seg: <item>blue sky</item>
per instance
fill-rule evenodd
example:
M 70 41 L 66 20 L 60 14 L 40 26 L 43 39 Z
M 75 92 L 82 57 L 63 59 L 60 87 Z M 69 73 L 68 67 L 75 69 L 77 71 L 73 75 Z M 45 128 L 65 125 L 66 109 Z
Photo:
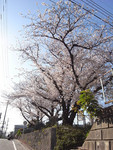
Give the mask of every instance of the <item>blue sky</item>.
M 0 28 L 4 29 L 4 33 L 5 33 L 7 29 L 7 34 L 5 36 L 7 35 L 8 49 L 2 47 L 2 50 L 0 49 L 2 57 L 6 57 L 6 55 L 8 55 L 8 59 L 6 62 L 5 58 L 1 58 L 1 60 L 5 63 L 0 63 L 0 67 L 4 67 L 0 73 L 0 82 L 3 84 L 0 89 L 2 93 L 2 90 L 6 90 L 10 87 L 4 89 L 7 85 L 11 83 L 11 80 L 15 80 L 16 78 L 15 76 L 18 72 L 18 68 L 20 68 L 22 64 L 18 57 L 19 57 L 17 53 L 13 51 L 14 46 L 16 48 L 18 38 L 20 40 L 21 38 L 20 33 L 19 31 L 23 29 L 23 25 L 24 25 L 28 24 L 28 20 L 24 18 L 20 15 L 21 13 L 25 15 L 30 11 L 33 13 L 37 11 L 37 9 L 40 9 L 40 11 L 43 11 L 41 3 L 44 2 L 48 2 L 49 4 L 49 0 L 37 1 L 38 0 L 15 0 L 17 1 L 11 0 L 7 0 L 6 10 L 4 16 L 5 16 L 7 20 L 3 21 L 2 27 Z M 8 106 L 8 108 L 6 120 L 6 122 L 9 117 L 9 126 L 8 131 L 12 131 L 14 129 L 14 125 L 17 124 L 23 124 L 23 119 L 19 111 L 10 106 Z M 6 102 L 5 104 L 4 99 L 0 100 L 4 103 L 0 104 L 0 112 L 2 112 L 2 117 L 1 121 L 3 120 L 4 112 L 5 112 L 5 108 Z M 3 13 L 1 12 L 3 5 L 2 7 L 2 3 L 0 0 L 0 9 L 1 7 L 0 13 Z M 5 78 L 6 74 L 8 74 L 8 79 Z M 0 36 L 4 36 L 2 35 L 0 34 Z M 3 71 L 4 69 L 5 67 L 5 71 Z M 7 13 L 7 17 L 6 15 Z M 7 25 L 6 24 L 7 21 Z M 5 27 L 7 26 L 7 28 Z M 0 125 L 1 127 L 1 123 Z M 37 4 L 39 5 L 36 5 Z
M 20 13 L 24 14 L 26 15 L 28 11 L 32 11 L 30 12 L 32 13 L 36 12 L 37 9 L 39 9 L 42 11 L 44 10 L 45 6 L 42 6 L 41 3 L 44 2 L 48 4 L 51 1 L 47 0 L 11 0 L 7 0 L 7 28 L 8 52 L 8 57 L 9 57 L 8 61 L 6 65 L 7 66 L 6 70 L 7 69 L 9 68 L 9 72 L 8 70 L 9 76 L 10 78 L 14 78 L 14 75 L 17 74 L 17 69 L 15 68 L 19 68 L 21 65 L 20 61 L 18 59 L 18 54 L 13 51 L 12 50 L 14 45 L 15 48 L 17 43 L 16 43 L 18 38 L 21 39 L 20 32 L 18 31 L 22 30 L 22 25 L 26 25 L 28 22 L 28 20 L 27 20 L 20 15 Z M 14 129 L 13 128 L 14 124 L 22 124 L 23 122 L 23 120 L 18 111 L 14 109 L 11 108 L 13 107 L 9 107 L 8 112 L 7 118 L 9 118 L 9 129 L 10 131 Z M 113 13 L 113 0 L 94 0 L 94 2 L 95 2 L 103 7 L 109 11 Z M 4 112 L 4 108 L 6 107 L 2 107 L 2 112 Z M 38 3 L 38 6 L 35 4 Z M 2 8 L 1 5 L 0 8 Z M 2 79 L 2 78 L 0 79 L 1 81 Z M 80 0 L 79 1 L 80 3 Z
M 18 42 L 17 43 L 18 38 L 20 41 L 21 37 L 20 35 L 23 29 L 23 25 L 25 25 L 29 23 L 29 20 L 25 19 L 21 14 L 26 15 L 30 10 L 32 14 L 33 13 L 34 13 L 38 10 L 36 9 L 40 9 L 40 11 L 43 11 L 45 7 L 43 5 L 43 8 L 41 4 L 42 2 L 49 3 L 50 3 L 49 0 L 19 0 L 13 1 L 15 0 L 11 0 L 7 2 L 7 19 L 8 29 L 7 27 L 8 31 L 8 43 L 10 44 L 8 44 L 10 48 L 9 49 L 9 64 L 10 62 L 9 66 L 9 72 L 11 76 L 16 73 L 14 68 L 19 68 L 20 63 L 19 62 L 18 58 L 18 54 L 13 52 L 14 51 L 10 51 L 13 49 L 14 46 L 15 48 Z M 10 67 L 10 66 L 14 66 L 12 67 Z M 13 60 L 12 58 L 13 56 Z M 17 69 L 16 70 L 17 72 Z

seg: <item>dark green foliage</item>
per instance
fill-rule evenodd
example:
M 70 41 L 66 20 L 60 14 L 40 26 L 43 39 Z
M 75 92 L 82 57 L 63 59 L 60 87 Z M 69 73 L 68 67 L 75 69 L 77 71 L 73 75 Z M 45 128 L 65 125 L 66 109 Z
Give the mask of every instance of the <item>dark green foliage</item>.
M 56 128 L 57 136 L 57 143 L 55 148 L 53 149 L 56 150 L 69 150 L 73 148 L 76 148 L 82 145 L 86 137 L 88 132 L 89 132 L 90 127 L 86 128 L 80 127 L 64 126 L 61 126 Z
M 45 124 L 41 122 L 34 122 L 34 124 L 28 124 L 28 126 L 29 127 L 25 128 L 24 133 L 28 133 L 38 130 L 40 130 L 45 127 Z
M 101 109 L 102 109 L 100 105 L 99 105 L 97 100 L 95 98 L 93 94 L 90 89 L 84 91 L 81 91 L 80 95 L 79 100 L 79 101 L 76 103 L 80 105 L 83 110 L 84 111 L 85 111 L 89 114 L 91 118 L 95 116 L 99 116 L 97 115 L 101 113 Z

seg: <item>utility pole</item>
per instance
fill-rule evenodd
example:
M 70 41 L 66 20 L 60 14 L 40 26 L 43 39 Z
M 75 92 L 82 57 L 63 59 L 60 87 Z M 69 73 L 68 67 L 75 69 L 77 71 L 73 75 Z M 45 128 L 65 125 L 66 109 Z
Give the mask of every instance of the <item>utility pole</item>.
M 7 121 L 5 134 L 6 135 L 8 127 L 9 119 L 9 117 Z
M 8 109 L 9 100 L 7 103 L 5 112 L 3 121 L 2 126 L 2 135 L 3 133 L 3 132 L 5 121 L 6 116 L 7 112 L 7 107 Z
M 1 117 L 2 113 L 0 113 L 0 119 L 1 121 Z

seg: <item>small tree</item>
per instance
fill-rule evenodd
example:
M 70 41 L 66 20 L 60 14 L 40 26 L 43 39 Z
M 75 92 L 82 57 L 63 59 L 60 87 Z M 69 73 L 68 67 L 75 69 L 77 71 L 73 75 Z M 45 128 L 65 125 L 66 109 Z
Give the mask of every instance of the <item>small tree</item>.
M 86 111 L 90 116 L 92 118 L 99 115 L 101 112 L 102 107 L 98 104 L 98 102 L 95 98 L 93 94 L 89 88 L 88 90 L 82 91 L 80 93 L 79 100 L 77 102 L 78 106 L 79 104 L 82 110 L 83 108 L 83 111 Z

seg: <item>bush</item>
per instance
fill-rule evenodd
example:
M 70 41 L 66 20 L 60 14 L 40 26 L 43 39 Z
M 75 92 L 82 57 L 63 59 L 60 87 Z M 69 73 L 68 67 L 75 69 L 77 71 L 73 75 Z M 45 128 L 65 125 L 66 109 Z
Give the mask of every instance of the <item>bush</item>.
M 22 129 L 18 129 L 17 133 L 16 133 L 15 137 L 18 138 L 20 137 L 23 131 Z
M 33 125 L 28 125 L 27 129 L 26 127 L 24 131 L 25 134 L 28 133 L 38 130 L 40 130 L 44 128 L 46 126 L 41 122 L 39 122 Z
M 88 131 L 89 133 L 90 127 L 85 128 L 81 127 L 77 127 L 76 125 L 76 127 L 68 126 L 60 126 L 62 127 L 57 127 L 56 130 L 57 141 L 56 146 L 54 149 L 55 150 L 69 150 L 73 148 L 78 148 L 76 147 L 82 146 L 83 143 L 86 138 Z

